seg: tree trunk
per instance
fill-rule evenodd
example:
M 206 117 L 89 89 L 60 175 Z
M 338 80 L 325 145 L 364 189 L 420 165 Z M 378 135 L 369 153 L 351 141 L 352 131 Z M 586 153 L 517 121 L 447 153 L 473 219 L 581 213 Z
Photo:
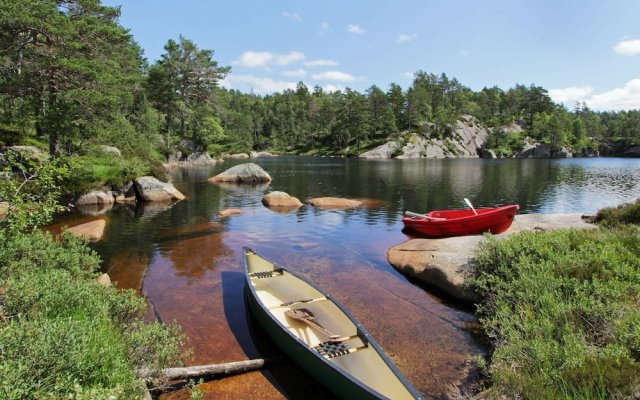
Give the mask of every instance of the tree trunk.
M 192 379 L 210 376 L 226 376 L 258 370 L 264 367 L 267 362 L 263 359 L 249 360 L 219 364 L 215 364 L 177 368 L 169 368 L 159 371 L 151 371 L 144 369 L 139 371 L 138 375 L 143 378 L 157 377 L 169 381 L 174 381 Z

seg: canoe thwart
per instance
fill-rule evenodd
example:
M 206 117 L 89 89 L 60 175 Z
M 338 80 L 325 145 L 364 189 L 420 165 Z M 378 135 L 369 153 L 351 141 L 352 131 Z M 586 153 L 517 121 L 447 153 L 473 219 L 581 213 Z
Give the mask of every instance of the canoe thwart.
M 356 352 L 356 351 L 364 349 L 368 347 L 368 345 L 364 345 L 359 347 L 353 348 L 348 347 L 348 345 L 341 341 L 330 340 L 332 341 L 322 342 L 313 348 L 324 357 L 330 359 Z
M 248 275 L 252 278 L 256 278 L 260 279 L 269 278 L 278 275 L 278 276 L 283 274 L 282 271 L 276 270 L 272 270 L 274 271 L 264 271 L 254 272 Z
M 410 217 L 417 218 L 421 218 L 430 220 L 441 221 L 446 220 L 446 218 L 437 218 L 431 217 L 425 214 L 421 214 L 410 211 L 405 211 L 405 215 Z

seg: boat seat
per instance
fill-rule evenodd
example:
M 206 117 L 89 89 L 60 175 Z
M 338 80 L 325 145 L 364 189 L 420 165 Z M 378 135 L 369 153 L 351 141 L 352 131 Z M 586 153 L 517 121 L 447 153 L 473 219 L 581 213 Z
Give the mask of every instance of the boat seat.
M 256 278 L 261 279 L 273 277 L 275 275 L 283 275 L 282 271 L 261 271 L 257 272 L 253 272 L 248 275 L 252 278 Z
M 324 357 L 328 359 L 339 357 L 345 355 L 364 349 L 368 347 L 366 344 L 363 346 L 354 348 L 349 346 L 343 342 L 339 341 L 326 341 L 328 342 L 323 342 L 315 346 L 314 349 Z

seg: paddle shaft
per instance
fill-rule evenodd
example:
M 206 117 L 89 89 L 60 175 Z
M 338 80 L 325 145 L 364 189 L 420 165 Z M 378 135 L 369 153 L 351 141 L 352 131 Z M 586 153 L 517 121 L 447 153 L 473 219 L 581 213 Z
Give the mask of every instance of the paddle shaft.
M 478 215 L 478 212 L 477 212 L 468 198 L 464 198 L 465 203 L 471 208 L 475 215 Z
M 332 333 L 315 321 L 314 317 L 308 310 L 304 309 L 292 309 L 286 311 L 284 315 L 302 322 L 306 324 L 312 328 L 317 330 L 321 332 L 327 336 L 334 341 L 337 341 L 338 339 L 347 340 L 349 337 L 341 338 L 340 335 L 336 335 Z

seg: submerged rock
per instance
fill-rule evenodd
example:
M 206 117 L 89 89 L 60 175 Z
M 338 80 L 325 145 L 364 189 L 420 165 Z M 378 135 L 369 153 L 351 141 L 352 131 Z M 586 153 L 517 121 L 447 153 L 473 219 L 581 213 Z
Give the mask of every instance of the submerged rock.
M 313 198 L 308 200 L 308 203 L 316 207 L 321 208 L 348 208 L 359 207 L 363 205 L 363 201 L 343 198 L 325 197 L 319 198 Z
M 173 201 L 182 200 L 186 198 L 183 194 L 176 189 L 172 184 L 159 181 L 157 178 L 149 176 L 145 176 L 136 179 L 134 182 L 135 188 L 138 195 L 142 201 Z
M 387 253 L 388 262 L 399 271 L 424 283 L 434 286 L 462 302 L 473 303 L 479 300 L 477 296 L 465 283 L 467 275 L 474 261 L 475 253 L 480 243 L 486 240 L 484 236 L 476 235 L 434 239 L 413 239 L 389 249 Z M 504 237 L 527 230 L 544 231 L 567 228 L 584 229 L 590 229 L 596 227 L 583 219 L 581 214 L 574 213 L 570 214 L 530 214 L 516 215 L 512 225 L 505 233 L 496 236 Z
M 248 183 L 255 183 L 270 182 L 271 178 L 269 174 L 257 164 L 251 163 L 246 163 L 237 165 L 209 179 L 210 182 L 225 182 Z
M 226 209 L 219 211 L 218 215 L 221 217 L 227 217 L 233 215 L 237 215 L 242 214 L 242 211 L 240 209 L 234 208 L 229 208 L 231 209 Z
M 291 196 L 284 192 L 279 191 L 275 191 L 269 193 L 263 197 L 262 202 L 266 207 L 275 208 L 299 208 L 304 204 L 296 197 Z
M 87 239 L 91 242 L 95 242 L 100 241 L 104 233 L 104 229 L 107 222 L 103 219 L 99 219 L 94 221 L 78 225 L 67 229 L 67 231 L 73 234 L 78 237 L 81 237 Z

